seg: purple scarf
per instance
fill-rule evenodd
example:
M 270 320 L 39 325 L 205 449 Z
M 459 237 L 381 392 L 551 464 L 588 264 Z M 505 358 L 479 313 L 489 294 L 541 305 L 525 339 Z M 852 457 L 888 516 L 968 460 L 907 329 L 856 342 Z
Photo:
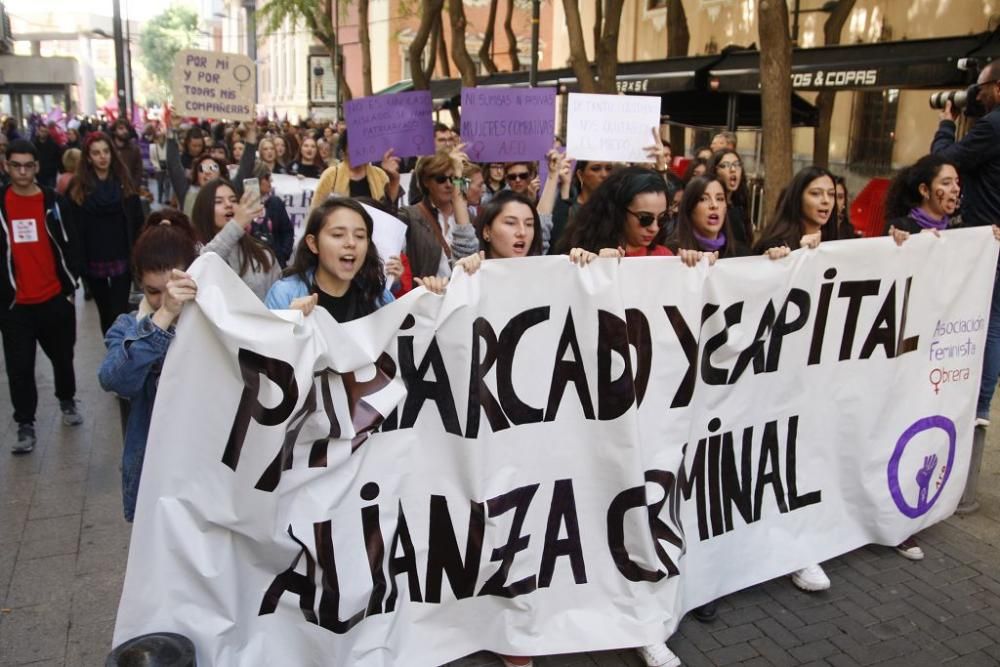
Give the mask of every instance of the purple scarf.
M 720 232 L 715 240 L 713 240 L 702 236 L 692 230 L 695 238 L 702 250 L 706 252 L 713 252 L 721 250 L 726 245 L 726 237 L 724 233 Z
M 921 208 L 917 207 L 910 210 L 909 217 L 915 221 L 923 229 L 928 229 L 945 230 L 948 226 L 950 221 L 949 216 L 945 215 L 942 219 L 938 220 L 934 218 Z

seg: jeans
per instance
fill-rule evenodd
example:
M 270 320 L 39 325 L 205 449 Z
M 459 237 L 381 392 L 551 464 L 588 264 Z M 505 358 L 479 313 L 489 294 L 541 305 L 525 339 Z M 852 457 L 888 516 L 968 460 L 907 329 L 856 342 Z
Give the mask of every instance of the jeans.
M 984 358 L 983 371 L 977 407 L 977 418 L 989 419 L 991 402 L 1000 374 L 1000 266 L 998 266 L 997 275 L 993 288 L 992 300 L 989 318 Z
M 11 397 L 14 408 L 14 419 L 19 424 L 33 424 L 38 398 L 35 377 L 36 350 L 39 344 L 52 363 L 56 397 L 60 400 L 73 400 L 75 393 L 75 377 L 73 362 L 76 328 L 75 306 L 64 296 L 60 295 L 48 301 L 38 304 L 16 304 L 7 313 L 0 313 L 0 329 L 2 333 L 4 354 Z

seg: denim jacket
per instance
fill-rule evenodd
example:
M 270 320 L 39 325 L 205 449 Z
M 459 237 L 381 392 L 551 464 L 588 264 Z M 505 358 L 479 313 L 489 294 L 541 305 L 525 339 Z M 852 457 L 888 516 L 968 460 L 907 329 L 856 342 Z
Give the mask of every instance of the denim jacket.
M 153 407 L 160 375 L 168 347 L 174 337 L 173 327 L 165 331 L 154 324 L 150 316 L 140 318 L 139 312 L 119 316 L 107 333 L 105 339 L 107 353 L 97 374 L 102 388 L 128 400 L 130 405 L 125 434 L 122 461 L 122 490 L 125 520 L 131 522 L 133 518 Z

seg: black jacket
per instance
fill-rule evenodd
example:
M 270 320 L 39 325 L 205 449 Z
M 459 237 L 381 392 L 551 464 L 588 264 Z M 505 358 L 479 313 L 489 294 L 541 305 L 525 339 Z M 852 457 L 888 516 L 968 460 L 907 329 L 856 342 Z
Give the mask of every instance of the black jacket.
M 955 141 L 956 127 L 954 121 L 942 120 L 932 142 L 931 152 L 938 154 L 957 165 L 962 182 L 962 194 L 961 211 L 963 224 L 967 226 L 987 225 L 1000 223 L 1000 107 L 980 118 L 961 140 Z
M 76 204 L 71 198 L 66 197 L 63 202 L 63 216 L 69 225 L 73 227 L 79 241 L 79 266 L 81 275 L 88 259 L 94 259 L 87 257 L 87 247 L 93 245 L 94 239 L 93 225 L 90 213 L 81 206 Z M 131 249 L 143 226 L 145 218 L 140 197 L 135 194 L 128 196 L 122 195 L 122 211 L 124 218 L 126 241 L 129 256 L 119 258 L 129 260 L 131 265 Z
M 63 199 L 53 190 L 42 186 L 45 212 L 45 225 L 56 262 L 56 270 L 65 295 L 70 295 L 75 291 L 81 270 L 82 260 L 79 241 L 72 221 L 63 216 Z M 0 262 L 3 268 L 0 280 L 0 307 L 8 309 L 13 306 L 16 293 L 16 284 L 6 204 L 6 196 L 11 186 L 1 186 L 0 191 Z

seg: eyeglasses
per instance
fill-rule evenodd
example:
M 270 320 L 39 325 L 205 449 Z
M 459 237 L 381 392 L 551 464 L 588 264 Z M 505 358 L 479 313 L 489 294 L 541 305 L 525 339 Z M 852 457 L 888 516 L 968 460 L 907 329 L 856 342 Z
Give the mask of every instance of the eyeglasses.
M 451 175 L 433 175 L 432 178 L 438 185 L 443 184 L 449 181 L 453 178 Z
M 725 170 L 734 170 L 742 168 L 742 162 L 738 160 L 734 161 L 725 161 L 717 163 L 717 168 Z
M 8 161 L 7 164 L 9 169 L 13 170 L 22 171 L 30 171 L 34 169 L 37 163 L 33 161 L 32 162 L 22 163 L 14 161 Z
M 669 221 L 669 212 L 662 213 L 658 216 L 651 213 L 642 211 L 638 212 L 627 209 L 626 210 L 636 218 L 640 226 L 644 228 L 650 226 L 655 222 L 662 226 Z
M 508 173 L 506 176 L 506 181 L 513 182 L 518 180 L 522 180 L 526 181 L 530 180 L 531 176 L 529 172 L 520 172 L 516 173 Z
M 205 173 L 219 173 L 219 168 L 218 164 L 212 161 L 204 161 L 199 167 L 200 172 Z

